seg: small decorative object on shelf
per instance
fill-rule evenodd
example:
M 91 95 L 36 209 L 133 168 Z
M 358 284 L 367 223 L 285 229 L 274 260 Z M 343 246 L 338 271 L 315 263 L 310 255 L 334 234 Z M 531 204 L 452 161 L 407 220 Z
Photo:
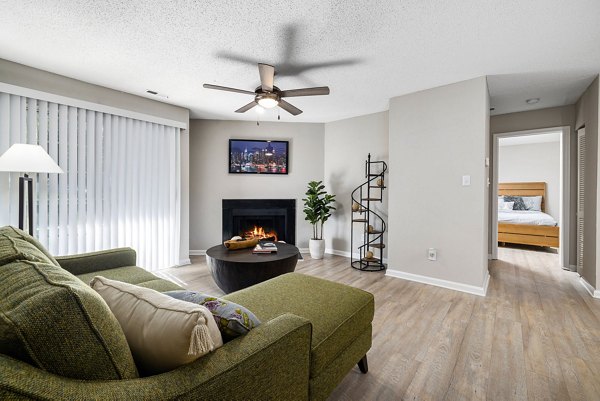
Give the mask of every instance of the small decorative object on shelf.
M 383 262 L 383 254 L 385 246 L 384 237 L 387 227 L 385 220 L 373 209 L 373 203 L 382 203 L 385 187 L 385 174 L 388 165 L 383 161 L 371 161 L 370 153 L 365 163 L 365 181 L 351 193 L 352 206 L 351 217 L 352 224 L 362 224 L 363 230 L 363 235 L 355 235 L 355 230 L 351 227 L 351 266 L 356 269 L 364 271 L 380 271 L 386 268 Z M 358 259 L 354 257 L 356 248 L 358 252 Z M 377 257 L 371 249 L 379 251 Z

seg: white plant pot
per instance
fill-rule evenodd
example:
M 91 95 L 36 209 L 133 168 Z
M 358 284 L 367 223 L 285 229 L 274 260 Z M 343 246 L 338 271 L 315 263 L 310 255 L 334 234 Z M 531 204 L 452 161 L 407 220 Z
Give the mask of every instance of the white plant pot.
M 310 239 L 309 243 L 309 247 L 310 253 L 312 259 L 322 259 L 324 255 L 325 251 L 325 241 L 321 239 Z

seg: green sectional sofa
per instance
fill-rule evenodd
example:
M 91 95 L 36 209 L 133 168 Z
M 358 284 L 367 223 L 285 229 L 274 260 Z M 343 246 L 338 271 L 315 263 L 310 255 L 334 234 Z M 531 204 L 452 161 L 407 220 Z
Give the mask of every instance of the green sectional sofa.
M 125 248 L 72 256 L 54 258 L 32 236 L 8 226 L 0 228 L 0 399 L 86 400 L 156 400 L 169 399 L 212 400 L 324 400 L 356 364 L 366 373 L 366 354 L 371 345 L 371 326 L 374 310 L 373 295 L 359 289 L 296 273 L 287 274 L 223 297 L 250 308 L 263 323 L 257 328 L 192 363 L 160 375 L 140 377 L 120 326 L 104 302 L 87 284 L 97 275 L 163 291 L 182 289 L 178 285 L 162 279 L 136 266 L 135 250 Z

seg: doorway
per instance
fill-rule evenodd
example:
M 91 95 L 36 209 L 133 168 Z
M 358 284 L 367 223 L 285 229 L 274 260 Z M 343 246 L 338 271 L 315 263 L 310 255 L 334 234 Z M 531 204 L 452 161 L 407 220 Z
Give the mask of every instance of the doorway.
M 507 238 L 518 243 L 528 243 L 532 245 L 553 246 L 555 242 L 547 241 L 553 231 L 557 237 L 559 260 L 560 266 L 569 270 L 570 212 L 570 126 L 523 131 L 511 132 L 494 134 L 492 142 L 492 190 L 490 206 L 491 222 L 491 259 L 498 259 L 498 241 L 499 237 L 498 222 L 499 193 L 510 195 L 522 195 L 519 197 L 535 198 L 541 195 L 544 202 L 536 207 L 544 210 L 543 214 L 551 210 L 558 225 L 556 230 L 534 227 L 533 225 L 545 224 L 549 226 L 552 222 L 530 221 L 523 222 L 532 226 L 530 230 L 521 231 L 521 227 L 513 233 L 505 227 L 516 227 L 511 224 L 522 224 L 508 220 L 508 225 L 502 224 L 501 239 Z M 542 136 L 550 137 L 553 133 L 558 139 L 558 182 L 552 183 L 553 200 L 548 205 L 548 184 L 544 179 L 532 180 L 530 176 L 526 176 L 519 185 L 507 187 L 500 179 L 500 171 L 499 167 L 501 151 L 501 142 L 526 143 L 534 144 L 540 142 Z M 502 196 L 501 206 L 512 207 L 515 205 L 502 205 L 503 201 L 508 198 Z M 503 213 L 502 220 L 509 213 Z M 514 218 L 510 214 L 509 219 Z

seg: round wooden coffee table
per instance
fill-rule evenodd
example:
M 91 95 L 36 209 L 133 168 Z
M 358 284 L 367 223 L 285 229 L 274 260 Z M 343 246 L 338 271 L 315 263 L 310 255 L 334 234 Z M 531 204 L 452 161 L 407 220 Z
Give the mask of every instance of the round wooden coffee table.
M 257 284 L 285 273 L 294 272 L 297 263 L 299 252 L 298 248 L 292 245 L 283 243 L 277 243 L 278 252 L 269 254 L 252 254 L 252 248 L 237 250 L 230 250 L 222 245 L 212 247 L 206 251 L 206 259 L 213 278 L 218 286 L 226 293 L 233 292 Z

